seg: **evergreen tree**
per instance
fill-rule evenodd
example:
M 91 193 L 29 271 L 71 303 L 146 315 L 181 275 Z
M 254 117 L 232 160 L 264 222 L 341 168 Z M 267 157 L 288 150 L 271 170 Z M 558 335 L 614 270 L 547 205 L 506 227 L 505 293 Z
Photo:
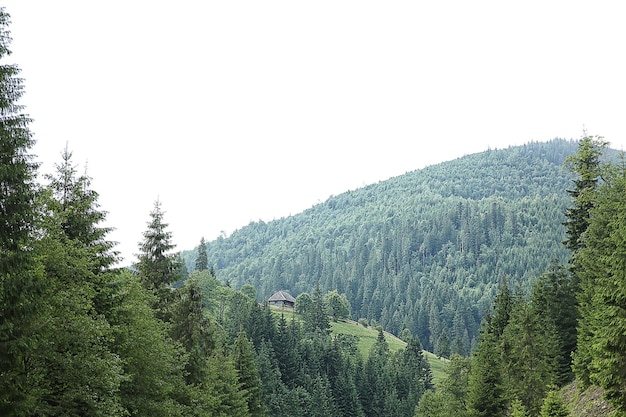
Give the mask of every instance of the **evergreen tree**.
M 177 298 L 172 307 L 171 333 L 173 338 L 183 346 L 188 355 L 188 361 L 186 365 L 186 379 L 188 384 L 201 384 L 207 377 L 207 358 L 212 352 L 215 346 L 212 326 L 209 320 L 204 314 L 201 290 L 196 279 L 190 278 L 181 289 L 176 292 Z
M 537 415 L 548 386 L 553 384 L 556 380 L 556 362 L 553 356 L 558 353 L 558 345 L 554 326 L 550 326 L 551 322 L 543 323 L 526 300 L 517 300 L 508 324 L 501 339 L 503 375 L 506 375 L 505 387 L 509 397 L 520 399 L 531 415 Z
M 386 408 L 386 399 L 392 388 L 392 381 L 388 369 L 388 364 L 390 357 L 389 347 L 384 335 L 382 328 L 379 328 L 377 339 L 371 349 L 364 367 L 364 379 L 360 391 L 360 396 L 364 413 L 368 416 L 384 416 Z
M 523 404 L 519 399 L 516 399 L 512 401 L 511 406 L 510 417 L 528 417 L 528 414 Z
M 269 415 L 274 416 L 284 415 L 281 411 L 285 406 L 288 390 L 281 380 L 281 374 L 278 368 L 278 362 L 274 354 L 272 346 L 269 342 L 264 340 L 261 344 L 258 350 L 256 359 L 257 367 L 262 388 L 262 396 L 264 403 Z
M 541 409 L 540 417 L 567 417 L 570 415 L 565 406 L 562 400 L 557 391 L 550 391 L 543 402 Z
M 563 223 L 566 227 L 567 239 L 563 242 L 566 247 L 575 253 L 585 245 L 582 236 L 588 227 L 590 212 L 593 207 L 593 194 L 597 188 L 602 169 L 600 161 L 603 151 L 607 147 L 608 143 L 598 136 L 585 136 L 579 141 L 577 153 L 567 158 L 566 163 L 571 171 L 577 176 L 573 181 L 575 189 L 567 190 L 573 201 L 573 207 L 568 208 L 565 213 L 567 220 Z
M 505 329 L 508 324 L 515 300 L 509 289 L 507 281 L 505 277 L 501 282 L 499 288 L 498 293 L 494 299 L 493 316 L 488 317 L 489 331 L 497 338 L 501 337 Z
M 96 312 L 94 301 L 96 293 L 93 283 L 95 279 L 94 265 L 97 261 L 83 244 L 74 240 L 67 241 L 61 228 L 54 230 L 51 226 L 37 247 L 41 257 L 50 291 L 47 295 L 47 315 L 40 318 L 41 338 L 45 350 L 30 358 L 46 370 L 43 385 L 44 393 L 39 409 L 43 415 L 121 415 L 123 408 L 119 394 L 120 385 L 124 378 L 121 358 L 113 351 L 110 342 L 113 336 L 110 324 L 105 316 Z
M 451 348 L 450 341 L 445 330 L 443 330 L 437 340 L 435 348 L 435 354 L 440 357 L 446 358 L 446 359 L 450 357 L 451 352 Z
M 72 162 L 72 154 L 66 146 L 61 155 L 62 159 L 61 164 L 55 164 L 55 174 L 45 175 L 50 184 L 46 187 L 52 191 L 52 198 L 56 204 L 48 203 L 48 208 L 58 217 L 62 229 L 68 239 L 75 239 L 89 247 L 98 255 L 100 269 L 108 268 L 118 260 L 117 253 L 113 251 L 114 243 L 106 240 L 106 235 L 111 232 L 112 228 L 99 226 L 106 219 L 106 212 L 99 210 L 98 193 L 91 189 L 91 178 L 86 174 L 78 175 L 76 167 Z
M 483 330 L 480 341 L 474 354 L 469 379 L 467 406 L 470 417 L 504 417 L 506 410 L 506 401 L 502 378 L 500 360 L 500 353 L 497 345 L 498 341 L 494 334 L 487 331 Z
M 551 338 L 556 345 L 555 351 L 551 353 L 556 361 L 556 382 L 558 386 L 562 386 L 572 380 L 573 374 L 571 366 L 572 360 L 572 353 L 575 349 L 577 335 L 576 330 L 578 314 L 574 282 L 571 274 L 555 260 L 550 266 L 549 270 L 538 278 L 533 285 L 531 299 L 531 305 L 541 324 L 544 340 Z
M 37 347 L 39 316 L 44 306 L 41 298 L 44 287 L 41 271 L 36 264 L 31 250 L 36 217 L 35 200 L 37 194 L 35 183 L 37 167 L 29 153 L 34 143 L 29 127 L 30 120 L 23 112 L 23 106 L 17 104 L 24 91 L 22 79 L 18 78 L 19 69 L 16 65 L 0 64 L 0 376 L 0 414 L 8 416 L 19 415 L 29 415 L 35 413 L 34 407 L 40 396 L 39 387 L 41 375 L 30 359 Z M 9 48 L 11 40 L 9 29 L 10 17 L 4 8 L 0 6 L 0 60 L 4 60 L 11 52 Z
M 120 275 L 116 286 L 119 290 L 116 296 L 118 301 L 110 314 L 110 321 L 114 338 L 113 352 L 123 359 L 122 363 L 125 377 L 120 386 L 120 393 L 122 404 L 132 417 L 166 417 L 183 415 L 184 406 L 180 403 L 185 389 L 184 374 L 187 355 L 183 347 L 171 339 L 168 326 L 155 317 L 155 312 L 150 308 L 152 295 L 143 288 L 137 276 L 125 269 Z
M 195 264 L 195 270 L 199 271 L 208 270 L 208 260 L 206 248 L 206 243 L 204 237 L 202 237 L 200 243 Z
M 306 331 L 326 337 L 330 334 L 330 330 L 331 328 L 329 319 L 326 313 L 322 294 L 318 283 L 314 292 L 310 308 L 306 313 L 304 317 L 304 323 Z
M 277 333 L 275 338 L 271 339 L 273 343 L 273 348 L 278 365 L 282 381 L 286 386 L 292 388 L 296 385 L 298 373 L 297 343 L 294 332 L 288 325 L 282 313 L 278 323 Z M 292 326 L 296 326 L 296 322 L 292 322 Z
M 244 393 L 250 415 L 253 417 L 265 416 L 265 408 L 262 399 L 262 387 L 256 363 L 255 363 L 253 347 L 245 332 L 240 331 L 233 348 L 233 356 L 235 367 L 237 371 L 239 384 Z
M 215 353 L 207 358 L 209 371 L 205 380 L 200 385 L 192 385 L 188 387 L 189 398 L 187 399 L 188 409 L 186 415 L 197 417 L 211 416 L 218 417 L 249 417 L 244 391 L 240 389 L 237 372 L 232 359 L 222 353 L 220 349 L 216 349 Z
M 594 309 L 592 297 L 593 289 L 593 283 L 580 276 L 579 269 L 578 252 L 586 246 L 584 236 L 589 224 L 591 211 L 595 203 L 595 194 L 603 168 L 600 163 L 602 153 L 607 144 L 601 137 L 585 136 L 580 140 L 577 153 L 569 157 L 566 161 L 572 172 L 577 176 L 574 180 L 574 190 L 567 190 L 572 198 L 573 206 L 567 209 L 566 216 L 567 239 L 563 242 L 566 247 L 572 251 L 571 266 L 570 270 L 575 281 L 575 288 L 577 293 L 578 313 L 584 318 L 578 323 L 577 332 L 577 348 L 573 355 L 573 368 L 576 375 L 585 387 L 591 384 L 590 370 L 592 358 L 590 347 L 593 330 L 588 327 L 589 323 L 584 317 L 589 317 Z
M 159 318 L 168 319 L 167 309 L 172 293 L 169 286 L 180 278 L 177 274 L 178 268 L 177 255 L 171 252 L 176 246 L 171 242 L 172 234 L 167 229 L 169 225 L 164 222 L 164 213 L 161 208 L 161 204 L 158 199 L 154 204 L 154 208 L 151 212 L 147 230 L 143 233 L 144 239 L 140 244 L 139 262 L 137 266 L 141 280 L 145 288 L 157 295 L 155 306 Z
M 608 175 L 605 182 L 598 190 L 596 199 L 589 226 L 585 234 L 585 247 L 580 250 L 578 258 L 581 287 L 581 314 L 579 322 L 578 347 L 574 362 L 576 375 L 589 376 L 589 381 L 603 388 L 606 396 L 620 413 L 626 412 L 626 394 L 623 389 L 626 384 L 626 314 L 624 307 L 626 300 L 626 200 L 626 166 L 621 166 Z

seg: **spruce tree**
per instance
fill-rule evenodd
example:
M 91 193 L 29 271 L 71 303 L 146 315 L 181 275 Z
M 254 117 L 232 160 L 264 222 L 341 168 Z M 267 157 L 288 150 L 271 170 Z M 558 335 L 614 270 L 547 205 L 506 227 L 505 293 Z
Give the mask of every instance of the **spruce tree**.
M 180 278 L 178 274 L 178 256 L 171 251 L 176 247 L 172 242 L 172 234 L 168 229 L 168 224 L 164 222 L 164 213 L 161 208 L 161 202 L 157 199 L 151 212 L 147 229 L 144 233 L 144 239 L 140 244 L 139 262 L 137 266 L 141 280 L 145 288 L 154 293 L 156 297 L 155 307 L 160 318 L 167 319 L 169 314 L 167 311 L 172 293 L 170 286 Z
M 52 192 L 52 198 L 57 204 L 47 206 L 57 217 L 65 236 L 70 240 L 74 239 L 91 248 L 99 260 L 98 269 L 103 270 L 111 266 L 118 260 L 117 253 L 113 251 L 114 243 L 106 240 L 106 236 L 111 232 L 113 228 L 100 226 L 105 221 L 107 213 L 101 210 L 98 201 L 99 194 L 90 188 L 92 179 L 86 173 L 78 175 L 77 168 L 72 162 L 72 154 L 66 146 L 61 155 L 63 161 L 59 164 L 55 164 L 55 173 L 44 176 L 49 182 L 47 188 Z
M 572 274 L 568 272 L 566 268 L 555 260 L 551 264 L 547 272 L 541 275 L 533 284 L 531 298 L 531 306 L 540 321 L 545 340 L 551 336 L 556 344 L 556 349 L 552 354 L 555 359 L 557 385 L 562 386 L 571 381 L 573 377 L 571 365 L 572 361 L 572 354 L 576 348 L 576 342 L 577 334 L 576 330 L 578 314 L 574 282 Z
M 41 271 L 34 260 L 32 251 L 36 214 L 35 201 L 37 192 L 35 181 L 38 166 L 29 152 L 34 143 L 29 127 L 31 119 L 23 113 L 23 107 L 17 103 L 24 92 L 22 79 L 18 77 L 20 70 L 16 65 L 2 63 L 0 67 L 0 376 L 0 414 L 6 416 L 35 414 L 34 407 L 40 396 L 41 369 L 36 369 L 30 359 L 37 348 L 40 318 L 44 305 L 42 294 L 44 287 Z M 4 61 L 11 52 L 9 48 L 11 40 L 9 29 L 10 15 L 0 6 L 0 60 Z
M 188 384 L 201 384 L 207 376 L 208 370 L 206 360 L 215 347 L 215 343 L 212 326 L 208 318 L 204 315 L 202 295 L 199 284 L 195 278 L 190 278 L 181 289 L 175 291 L 176 299 L 172 302 L 171 311 L 171 333 L 173 338 L 183 346 L 189 357 L 185 367 L 186 373 L 186 380 Z
M 493 333 L 483 330 L 481 333 L 481 340 L 478 345 L 477 349 L 472 358 L 472 363 L 469 378 L 467 404 L 468 412 L 471 417 L 504 417 L 506 410 L 506 400 L 502 377 L 500 351 L 497 346 L 498 340 Z
M 540 417 L 567 417 L 570 415 L 565 406 L 562 400 L 557 391 L 550 391 L 544 400 L 541 408 Z
M 590 217 L 590 212 L 594 204 L 593 194 L 597 188 L 602 169 L 600 159 L 604 150 L 608 144 L 602 137 L 585 135 L 579 142 L 577 153 L 567 158 L 566 163 L 570 170 L 577 177 L 573 180 L 574 188 L 566 191 L 572 198 L 573 206 L 567 209 L 565 214 L 567 219 L 564 223 L 566 227 L 567 239 L 562 243 L 574 253 L 585 246 L 582 237 L 588 226 Z
M 199 271 L 208 270 L 208 261 L 206 249 L 206 244 L 205 239 L 206 238 L 202 237 L 198 249 L 197 257 L 195 263 L 195 270 Z
M 579 329 L 585 329 L 584 333 L 579 331 L 578 348 L 575 358 L 575 372 L 589 376 L 589 381 L 603 388 L 606 396 L 620 413 L 626 412 L 626 394 L 624 390 L 626 383 L 626 315 L 624 308 L 626 301 L 626 197 L 626 167 L 621 166 L 608 176 L 605 183 L 598 189 L 597 195 L 590 223 L 585 235 L 585 247 L 581 249 L 578 258 L 580 269 L 579 273 L 585 300 L 590 302 L 581 311 Z M 589 355 L 583 358 L 582 353 Z
M 252 344 L 244 332 L 240 331 L 233 347 L 233 356 L 235 367 L 237 371 L 239 384 L 244 393 L 244 397 L 247 403 L 250 416 L 255 417 L 265 416 L 266 412 L 262 399 L 262 387 L 256 363 Z

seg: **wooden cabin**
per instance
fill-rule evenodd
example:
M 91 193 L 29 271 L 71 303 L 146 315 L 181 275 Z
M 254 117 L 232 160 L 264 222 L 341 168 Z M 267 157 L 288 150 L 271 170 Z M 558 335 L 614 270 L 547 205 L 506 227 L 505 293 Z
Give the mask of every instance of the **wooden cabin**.
M 296 299 L 288 293 L 284 291 L 278 291 L 272 295 L 268 300 L 269 305 L 294 308 Z

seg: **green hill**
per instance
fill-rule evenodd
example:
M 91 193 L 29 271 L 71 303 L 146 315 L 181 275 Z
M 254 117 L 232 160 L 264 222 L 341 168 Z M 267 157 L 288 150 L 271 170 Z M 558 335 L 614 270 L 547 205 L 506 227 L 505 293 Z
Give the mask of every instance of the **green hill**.
M 355 336 L 358 341 L 358 350 L 362 357 L 366 358 L 378 336 L 378 330 L 370 326 L 366 327 L 353 321 L 347 320 L 340 320 L 336 322 L 331 322 L 331 328 L 332 334 L 343 334 Z M 427 351 L 423 352 L 430 364 L 435 384 L 445 377 L 444 367 L 447 360 L 438 357 Z M 395 352 L 405 348 L 407 343 L 388 332 L 385 332 L 385 337 L 391 352 Z M 299 316 L 291 309 L 287 308 L 285 309 L 273 308 L 276 314 L 284 314 L 285 318 L 290 321 L 293 315 Z
M 565 158 L 576 151 L 576 142 L 557 139 L 546 143 L 535 143 L 499 150 L 490 150 L 415 171 L 333 197 L 299 214 L 269 222 L 254 222 L 225 238 L 221 237 L 207 244 L 207 255 L 219 278 L 230 281 L 236 289 L 247 282 L 255 287 L 260 301 L 279 289 L 287 289 L 294 295 L 311 291 L 318 282 L 323 291 L 335 289 L 345 294 L 351 305 L 351 318 L 374 320 L 396 335 L 405 327 L 418 337 L 427 350 L 434 351 L 439 340 L 449 340 L 453 352 L 467 354 L 475 342 L 482 318 L 490 306 L 499 282 L 505 277 L 511 286 L 525 290 L 536 276 L 543 273 L 552 259 L 566 260 L 568 255 L 561 242 L 564 238 L 564 212 L 570 201 L 566 191 L 570 184 L 570 174 L 563 166 Z M 196 249 L 181 253 L 188 268 L 193 269 Z

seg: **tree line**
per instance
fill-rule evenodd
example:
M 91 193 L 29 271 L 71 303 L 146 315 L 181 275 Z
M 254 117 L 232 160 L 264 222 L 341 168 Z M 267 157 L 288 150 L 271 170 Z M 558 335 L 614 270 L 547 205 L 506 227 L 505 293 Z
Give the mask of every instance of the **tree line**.
M 415 417 L 460 416 L 564 416 L 569 415 L 558 392 L 560 388 L 576 379 L 581 387 L 599 386 L 613 407 L 614 415 L 626 415 L 626 347 L 624 303 L 626 296 L 626 266 L 624 254 L 626 231 L 626 165 L 622 154 L 617 163 L 603 162 L 603 155 L 608 143 L 598 136 L 586 136 L 579 141 L 577 153 L 567 158 L 566 163 L 575 175 L 569 194 L 572 202 L 565 212 L 566 237 L 562 243 L 572 252 L 566 264 L 553 260 L 548 270 L 534 281 L 530 291 L 510 287 L 506 279 L 501 282 L 491 310 L 485 317 L 476 349 L 468 359 L 454 354 L 447 370 L 448 376 L 438 391 L 425 394 L 416 411 Z
M 346 314 L 346 299 L 337 293 L 314 292 L 302 320 L 287 321 L 256 301 L 256 290 L 250 285 L 236 290 L 216 278 L 207 261 L 202 241 L 193 272 L 189 274 L 175 249 L 160 200 L 155 202 L 139 247 L 138 262 L 130 268 L 117 268 L 119 257 L 103 223 L 106 217 L 87 173 L 80 174 L 68 148 L 62 150 L 60 161 L 42 183 L 37 182 L 38 164 L 30 153 L 34 143 L 28 119 L 18 101 L 24 90 L 17 66 L 0 64 L 0 414 L 4 416 L 298 416 L 305 415 L 374 416 L 379 415 L 410 416 L 424 391 L 432 387 L 431 372 L 418 340 L 411 340 L 405 350 L 391 354 L 381 331 L 369 356 L 358 355 L 354 338 L 330 334 L 328 306 L 336 318 Z M 0 60 L 10 54 L 9 15 L 0 7 Z

